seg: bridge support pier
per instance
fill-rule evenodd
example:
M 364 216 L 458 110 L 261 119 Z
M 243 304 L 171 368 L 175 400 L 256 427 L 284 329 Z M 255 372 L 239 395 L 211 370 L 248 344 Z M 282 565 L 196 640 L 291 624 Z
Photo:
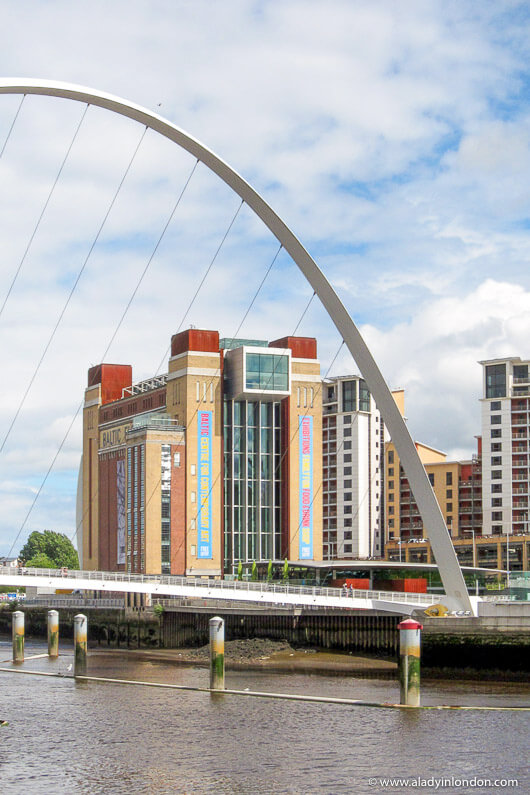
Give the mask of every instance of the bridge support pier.
M 79 614 L 74 617 L 74 677 L 86 675 L 87 669 L 87 618 L 84 614 Z
M 213 690 L 225 690 L 224 646 L 224 638 L 225 634 L 224 625 L 224 620 L 219 617 L 210 618 L 209 625 L 210 657 L 210 688 Z
M 15 611 L 12 615 L 12 632 L 13 654 L 13 663 L 20 663 L 24 662 L 24 647 L 25 625 L 25 619 L 23 611 Z
M 412 619 L 403 620 L 398 626 L 400 641 L 399 672 L 400 688 L 400 704 L 408 706 L 420 707 L 420 642 L 422 625 Z
M 59 655 L 59 615 L 57 610 L 49 610 L 47 616 L 47 630 L 48 654 L 50 658 L 57 658 Z

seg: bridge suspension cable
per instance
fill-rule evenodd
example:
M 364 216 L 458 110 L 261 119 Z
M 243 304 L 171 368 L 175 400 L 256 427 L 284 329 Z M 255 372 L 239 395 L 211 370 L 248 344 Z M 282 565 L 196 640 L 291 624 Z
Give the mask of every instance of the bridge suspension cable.
M 148 128 L 146 127 L 143 132 L 141 137 L 136 146 L 124 173 L 114 194 L 83 263 L 78 273 L 45 346 L 16 410 L 15 414 L 3 438 L 0 448 L 0 453 L 2 452 L 24 404 L 64 316 L 99 238 L 134 161 Z
M 1 318 L 8 300 L 12 292 L 19 275 L 36 235 L 64 168 L 82 125 L 90 105 L 87 104 L 77 125 L 73 136 L 62 161 L 54 181 L 48 194 L 20 261 L 11 282 L 6 295 L 0 308 L 0 318 Z M 7 435 L 9 436 L 10 428 Z M 2 444 L 2 448 L 5 441 Z
M 3 155 L 9 141 L 16 122 L 21 109 L 27 94 L 23 94 L 13 120 L 11 124 L 1 150 L 0 151 L 0 160 Z

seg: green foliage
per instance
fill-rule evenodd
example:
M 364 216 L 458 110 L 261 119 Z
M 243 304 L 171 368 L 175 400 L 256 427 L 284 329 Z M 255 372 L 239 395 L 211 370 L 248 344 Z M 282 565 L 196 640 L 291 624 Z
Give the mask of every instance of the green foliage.
M 271 582 L 273 578 L 273 565 L 272 560 L 269 560 L 267 571 L 267 582 Z
M 237 571 L 237 579 L 238 581 L 242 581 L 243 577 L 243 568 L 242 563 L 243 562 L 239 561 Z
M 25 563 L 26 566 L 32 568 L 41 568 L 54 569 L 58 568 L 58 564 L 53 560 L 44 552 L 39 552 L 36 554 Z
M 286 583 L 289 577 L 289 568 L 287 558 L 285 558 L 282 573 L 282 581 Z
M 258 571 L 256 561 L 253 561 L 251 573 L 251 581 L 257 581 L 258 579 Z
M 35 531 L 31 533 L 26 543 L 20 551 L 18 557 L 24 565 L 46 568 L 57 568 L 66 567 L 70 569 L 79 569 L 79 562 L 77 553 L 67 535 L 52 531 L 46 530 L 43 532 Z M 33 562 L 37 560 L 43 561 L 46 557 L 46 562 L 38 563 Z
M 163 615 L 164 611 L 164 606 L 158 603 L 154 605 L 153 610 L 156 616 L 160 618 Z

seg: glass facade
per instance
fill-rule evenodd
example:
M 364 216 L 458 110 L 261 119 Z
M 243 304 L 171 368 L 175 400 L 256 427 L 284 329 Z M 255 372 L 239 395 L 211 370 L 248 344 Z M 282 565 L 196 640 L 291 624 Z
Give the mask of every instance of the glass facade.
M 266 353 L 246 353 L 246 379 L 245 388 L 250 389 L 280 391 L 287 391 L 289 388 L 289 357 L 285 355 Z
M 356 394 L 356 381 L 342 381 L 342 412 L 351 412 L 356 411 L 357 407 Z
M 225 399 L 224 404 L 224 565 L 226 573 L 232 573 L 232 563 L 237 568 L 238 562 L 277 560 L 281 559 L 281 415 L 279 402 L 241 401 Z
M 370 393 L 364 380 L 360 379 L 359 382 L 359 411 L 370 412 Z
M 486 366 L 486 398 L 493 398 L 506 397 L 506 365 L 504 364 Z

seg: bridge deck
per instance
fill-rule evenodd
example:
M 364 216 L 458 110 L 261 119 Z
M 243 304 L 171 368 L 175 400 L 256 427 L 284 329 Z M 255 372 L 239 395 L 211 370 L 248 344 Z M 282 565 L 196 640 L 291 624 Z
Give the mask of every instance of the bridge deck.
M 350 590 L 312 586 L 296 586 L 271 582 L 245 582 L 167 575 L 140 575 L 117 572 L 110 572 L 0 567 L 0 585 L 33 586 L 60 589 L 68 588 L 83 590 L 150 594 L 158 596 L 176 596 L 276 604 L 376 610 L 409 615 L 415 610 L 439 603 L 444 597 L 426 594 L 360 590 Z

